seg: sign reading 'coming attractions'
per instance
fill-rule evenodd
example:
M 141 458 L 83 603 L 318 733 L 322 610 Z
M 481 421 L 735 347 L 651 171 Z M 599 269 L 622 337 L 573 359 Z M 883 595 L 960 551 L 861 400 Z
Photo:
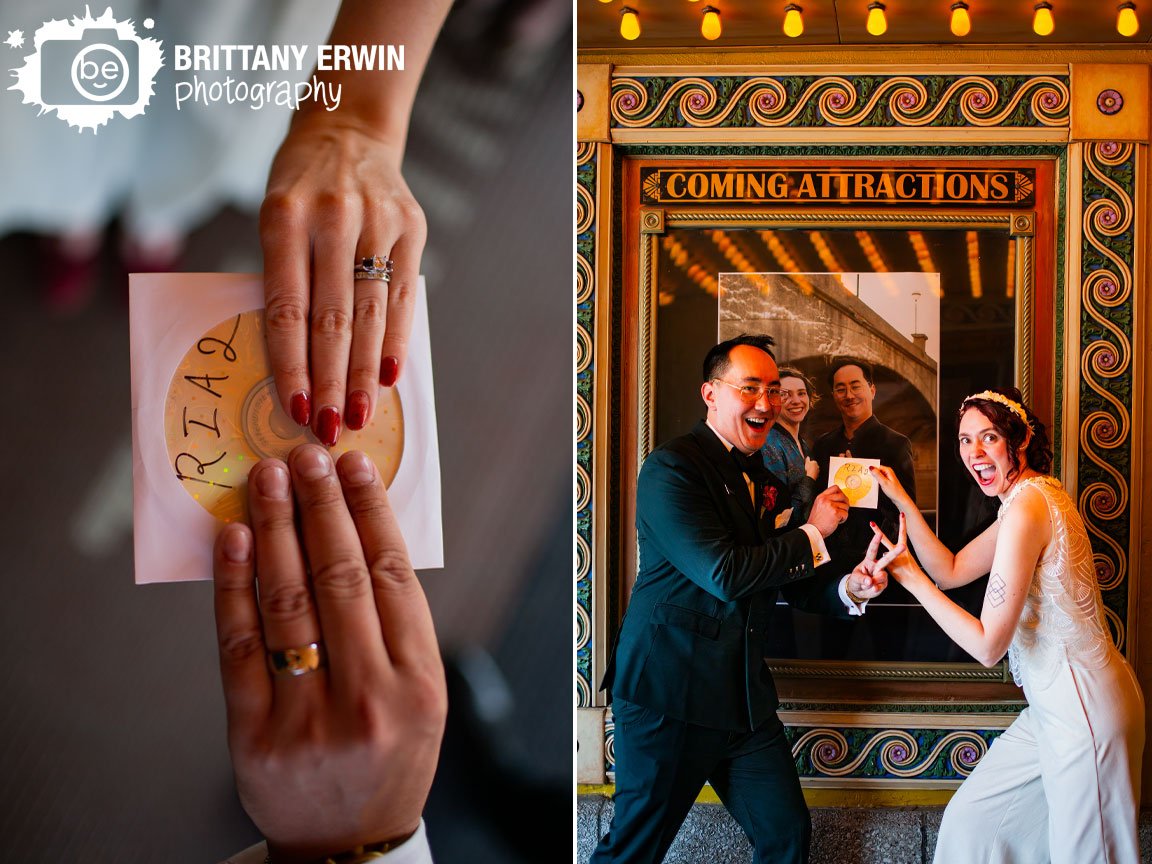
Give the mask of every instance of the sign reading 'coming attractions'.
M 1022 208 L 1034 206 L 1035 175 L 1033 169 L 991 169 L 914 167 L 894 169 L 820 168 L 789 169 L 729 168 L 646 168 L 640 173 L 643 204 L 693 203 L 710 204 L 830 204 L 919 206 L 952 205 Z

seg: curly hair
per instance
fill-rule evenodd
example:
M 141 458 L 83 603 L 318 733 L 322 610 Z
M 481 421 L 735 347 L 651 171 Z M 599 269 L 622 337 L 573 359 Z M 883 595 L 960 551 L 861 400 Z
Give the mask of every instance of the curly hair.
M 982 398 L 978 395 L 968 397 L 962 402 L 957 414 L 957 427 L 967 409 L 976 408 L 988 419 L 999 434 L 1005 439 L 1013 476 L 1021 470 L 1019 448 L 1026 443 L 1025 458 L 1026 466 L 1043 474 L 1050 473 L 1054 454 L 1045 425 L 1024 403 L 1020 391 L 1013 387 L 1002 388 L 992 388 L 986 392 L 997 394 L 1019 406 L 1025 413 L 1026 421 L 1010 407 L 994 399 Z
M 815 389 L 812 379 L 794 366 L 783 366 L 779 368 L 779 374 L 781 379 L 788 377 L 797 378 L 803 382 L 809 398 L 810 407 L 813 407 L 820 401 L 821 397 Z

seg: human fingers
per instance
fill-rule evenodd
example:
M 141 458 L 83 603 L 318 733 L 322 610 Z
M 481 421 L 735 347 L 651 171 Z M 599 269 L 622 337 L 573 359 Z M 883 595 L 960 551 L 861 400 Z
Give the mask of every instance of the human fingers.
M 413 200 L 408 200 L 403 205 L 400 214 L 405 226 L 393 249 L 394 271 L 389 284 L 387 318 L 379 374 L 380 383 L 388 387 L 394 386 L 406 359 L 415 308 L 415 301 L 420 262 L 426 236 L 426 226 L 423 213 Z
M 885 568 L 907 551 L 905 521 L 902 513 L 900 519 L 900 531 L 897 542 L 893 543 L 875 523 L 870 523 L 874 531 L 874 540 L 882 540 L 888 550 L 874 565 L 874 569 Z
M 259 462 L 249 474 L 249 510 L 255 542 L 259 607 L 267 650 L 273 651 L 293 649 L 320 641 L 321 633 L 308 584 L 305 563 L 296 530 L 289 475 L 286 466 L 279 460 L 270 459 Z
M 405 544 L 378 470 L 366 454 L 350 450 L 337 463 L 341 481 L 368 563 L 381 630 L 389 659 L 394 665 L 435 669 L 440 667 L 439 651 L 431 617 L 423 590 L 410 564 Z
M 811 458 L 805 457 L 805 472 L 808 477 L 815 480 L 819 475 L 819 464 Z
M 356 240 L 361 229 L 359 204 L 351 204 L 343 197 L 317 209 L 316 217 L 320 226 L 314 234 L 312 306 L 310 314 L 310 359 L 315 413 L 313 419 L 313 433 L 327 447 L 335 446 L 342 428 L 342 415 L 345 405 L 353 323 L 353 270 L 355 263 Z
M 840 487 L 836 486 L 829 488 L 826 501 L 835 513 L 838 523 L 842 523 L 847 519 L 850 509 L 850 505 L 846 495 Z
M 833 485 L 821 492 L 818 498 L 830 505 L 837 506 L 848 506 L 848 498 L 839 486 Z
M 298 425 L 308 427 L 312 418 L 312 397 L 307 355 L 310 300 L 310 239 L 300 205 L 286 193 L 270 192 L 260 209 L 260 236 L 264 259 L 263 276 L 264 281 L 266 341 L 278 397 L 282 407 Z
M 301 531 L 310 572 L 312 591 L 329 658 L 330 673 L 335 687 L 345 687 L 369 680 L 384 667 L 385 655 L 364 552 L 338 480 L 331 455 L 321 447 L 305 444 L 295 448 L 289 458 L 300 515 Z
M 877 558 L 880 541 L 880 536 L 875 533 L 865 553 L 864 562 L 867 566 L 868 571 L 871 572 L 872 568 Z
M 873 477 L 875 477 L 878 483 L 885 492 L 895 491 L 895 487 L 899 485 L 891 469 L 884 466 L 869 466 L 869 470 Z
M 354 280 L 352 337 L 349 357 L 347 393 L 345 405 L 345 423 L 348 429 L 355 431 L 363 428 L 371 419 L 374 414 L 379 386 L 379 373 L 382 344 L 388 307 L 388 271 L 390 259 L 381 251 L 373 252 L 367 250 L 384 250 L 391 247 L 390 241 L 379 239 L 382 235 L 366 226 L 357 248 L 356 263 L 358 271 Z
M 260 719 L 267 715 L 271 700 L 271 685 L 266 667 L 266 649 L 256 595 L 252 532 L 241 523 L 232 523 L 224 526 L 216 540 L 214 551 L 214 606 L 223 691 L 231 729 L 247 732 L 256 727 Z

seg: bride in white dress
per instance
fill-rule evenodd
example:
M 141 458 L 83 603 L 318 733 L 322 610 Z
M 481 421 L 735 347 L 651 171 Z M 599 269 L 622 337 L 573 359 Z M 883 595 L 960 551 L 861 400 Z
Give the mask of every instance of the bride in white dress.
M 1074 504 L 1058 480 L 1048 475 L 1053 457 L 1044 425 L 1023 405 L 1017 389 L 981 392 L 964 400 L 959 411 L 959 457 L 984 494 L 1002 499 L 996 522 L 955 555 L 936 538 L 890 468 L 872 469 L 879 485 L 901 510 L 901 526 L 927 573 L 906 553 L 887 568 L 958 645 L 987 667 L 998 663 L 1007 651 L 1010 668 L 1030 704 L 1001 736 L 948 804 L 940 829 L 934 857 L 936 864 L 1031 862 L 1123 864 L 1139 862 L 1137 823 L 1144 730 L 1144 702 L 1131 667 L 1112 643 L 1105 621 L 1087 532 Z M 979 619 L 954 603 L 941 591 L 964 585 L 987 573 L 990 577 Z

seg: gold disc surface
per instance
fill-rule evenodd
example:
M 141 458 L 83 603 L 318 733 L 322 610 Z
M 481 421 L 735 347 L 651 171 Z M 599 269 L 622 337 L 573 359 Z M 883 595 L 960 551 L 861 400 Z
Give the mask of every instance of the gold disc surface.
M 851 504 L 855 504 L 864 499 L 870 493 L 874 481 L 867 467 L 855 462 L 846 462 L 840 466 L 834 477 L 834 483 L 841 488 Z
M 165 431 L 170 467 L 187 492 L 212 515 L 225 522 L 247 518 L 247 492 L 244 482 L 251 467 L 262 458 L 285 459 L 294 447 L 304 442 L 319 443 L 310 430 L 299 427 L 284 411 L 277 400 L 265 343 L 264 310 L 258 309 L 232 316 L 209 330 L 188 349 L 170 381 L 165 406 Z M 335 459 L 348 450 L 362 450 L 373 460 L 387 486 L 396 476 L 403 452 L 404 425 L 401 401 L 397 388 L 380 388 L 373 420 L 359 431 L 344 429 L 336 446 L 329 450 Z

